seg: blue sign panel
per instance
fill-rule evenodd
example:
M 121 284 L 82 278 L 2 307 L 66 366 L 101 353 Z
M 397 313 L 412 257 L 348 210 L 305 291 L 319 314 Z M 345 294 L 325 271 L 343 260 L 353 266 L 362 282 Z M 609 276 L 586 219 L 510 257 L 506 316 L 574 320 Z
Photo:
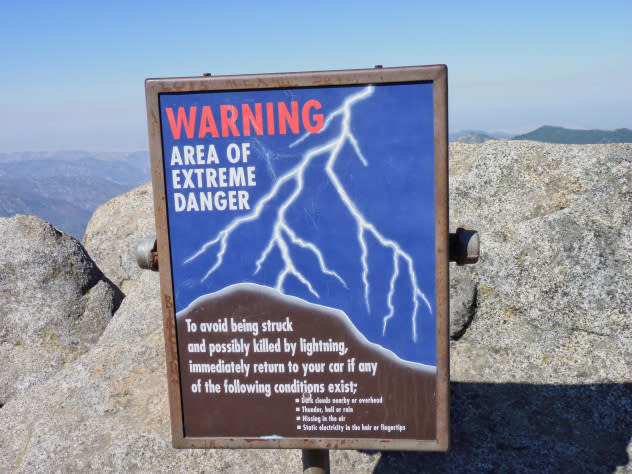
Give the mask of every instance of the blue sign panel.
M 236 284 L 254 283 L 306 302 L 342 311 L 367 340 L 391 352 L 404 362 L 436 366 L 433 84 L 423 82 L 332 87 L 160 94 L 160 107 L 175 310 L 179 315 L 197 299 Z

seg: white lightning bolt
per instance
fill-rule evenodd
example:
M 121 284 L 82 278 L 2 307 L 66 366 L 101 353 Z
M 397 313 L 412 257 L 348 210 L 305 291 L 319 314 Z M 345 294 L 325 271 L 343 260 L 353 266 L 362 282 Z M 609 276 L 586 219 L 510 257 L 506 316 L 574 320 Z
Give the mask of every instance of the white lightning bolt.
M 207 242 L 194 254 L 184 262 L 187 263 L 195 259 L 212 247 L 219 243 L 215 263 L 201 280 L 205 280 L 222 265 L 227 248 L 230 235 L 241 225 L 259 218 L 265 207 L 279 192 L 286 183 L 294 182 L 294 190 L 278 209 L 270 240 L 257 261 L 254 274 L 258 273 L 270 253 L 275 247 L 279 249 L 284 266 L 277 276 L 276 289 L 282 292 L 286 277 L 293 274 L 314 296 L 320 297 L 310 282 L 295 266 L 290 251 L 289 243 L 310 251 L 318 260 L 321 272 L 336 278 L 346 288 L 346 284 L 339 274 L 328 268 L 322 253 L 315 244 L 299 237 L 286 221 L 285 214 L 303 192 L 305 172 L 309 164 L 319 156 L 326 154 L 325 170 L 339 197 L 356 222 L 357 228 L 357 238 L 361 249 L 362 279 L 364 287 L 365 305 L 370 313 L 369 295 L 370 295 L 368 252 L 366 234 L 372 235 L 382 246 L 392 251 L 393 267 L 387 301 L 389 312 L 383 319 L 383 336 L 389 320 L 394 316 L 395 309 L 393 303 L 396 282 L 400 274 L 400 260 L 404 260 L 407 267 L 412 289 L 413 312 L 412 316 L 413 340 L 417 341 L 417 326 L 416 321 L 420 300 L 424 302 L 432 314 L 432 307 L 418 284 L 412 257 L 395 241 L 387 238 L 365 217 L 350 198 L 335 172 L 334 167 L 344 145 L 350 143 L 363 166 L 368 166 L 368 162 L 364 156 L 356 139 L 351 130 L 352 106 L 357 102 L 370 97 L 374 91 L 374 86 L 368 86 L 359 92 L 348 97 L 339 108 L 332 112 L 325 120 L 321 132 L 326 130 L 335 118 L 342 116 L 340 132 L 337 137 L 322 145 L 314 147 L 306 151 L 298 164 L 280 177 L 274 184 L 270 191 L 261 198 L 251 212 L 234 220 L 211 240 Z M 306 139 L 312 133 L 306 133 L 289 146 L 294 147 Z

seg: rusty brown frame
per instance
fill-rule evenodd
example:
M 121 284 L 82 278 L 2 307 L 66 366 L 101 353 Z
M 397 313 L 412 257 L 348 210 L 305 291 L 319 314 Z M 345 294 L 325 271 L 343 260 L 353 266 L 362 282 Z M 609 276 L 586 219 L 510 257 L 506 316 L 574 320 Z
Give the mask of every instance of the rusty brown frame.
M 448 158 L 447 69 L 445 65 L 424 66 L 290 73 L 222 76 L 212 77 L 207 75 L 199 77 L 156 79 L 147 79 L 145 85 L 157 239 L 170 411 L 173 446 L 177 448 L 284 448 L 307 449 L 362 449 L 443 451 L 449 448 L 449 333 L 448 231 Z M 434 95 L 435 204 L 436 282 L 437 391 L 436 396 L 437 436 L 436 440 L 407 440 L 331 438 L 294 438 L 272 439 L 248 438 L 194 438 L 184 437 L 180 387 L 170 251 L 160 118 L 159 95 L 164 93 L 267 89 L 401 83 L 409 82 L 432 82 Z

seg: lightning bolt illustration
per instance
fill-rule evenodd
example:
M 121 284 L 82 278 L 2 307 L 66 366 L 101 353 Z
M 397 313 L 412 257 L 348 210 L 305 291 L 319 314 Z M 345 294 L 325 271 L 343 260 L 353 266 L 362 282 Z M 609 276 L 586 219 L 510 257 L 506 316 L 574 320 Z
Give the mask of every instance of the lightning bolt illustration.
M 185 263 L 193 261 L 213 247 L 217 247 L 214 264 L 202 278 L 203 282 L 221 266 L 228 247 L 231 234 L 242 225 L 260 218 L 265 208 L 286 186 L 293 185 L 293 190 L 278 208 L 269 241 L 256 262 L 253 275 L 258 273 L 272 251 L 278 249 L 284 266 L 277 275 L 276 289 L 282 293 L 288 275 L 297 278 L 315 298 L 321 298 L 310 281 L 296 266 L 291 256 L 291 246 L 299 247 L 311 253 L 317 260 L 322 273 L 335 279 L 347 289 L 347 285 L 342 277 L 328 266 L 322 253 L 317 245 L 299 236 L 286 220 L 286 213 L 298 199 L 304 189 L 306 168 L 319 157 L 325 158 L 324 169 L 339 198 L 355 222 L 357 231 L 356 235 L 361 251 L 360 257 L 366 309 L 370 313 L 369 252 L 367 239 L 370 235 L 383 247 L 389 249 L 392 255 L 393 269 L 386 298 L 388 313 L 383 318 L 382 332 L 384 336 L 389 321 L 395 314 L 394 298 L 397 280 L 401 277 L 400 266 L 402 262 L 410 280 L 413 308 L 411 317 L 413 340 L 417 342 L 417 314 L 422 301 L 432 314 L 432 307 L 419 286 L 412 257 L 395 241 L 383 235 L 363 214 L 350 197 L 335 171 L 335 166 L 344 146 L 350 144 L 359 160 L 365 166 L 369 165 L 351 128 L 352 109 L 355 104 L 370 97 L 374 91 L 374 86 L 368 86 L 347 97 L 341 105 L 327 116 L 320 131 L 324 131 L 331 126 L 335 119 L 340 118 L 340 130 L 336 137 L 324 143 L 308 149 L 295 166 L 276 179 L 270 190 L 261 198 L 250 212 L 235 219 L 187 259 Z M 294 148 L 314 134 L 306 133 L 291 144 L 289 148 Z M 265 157 L 269 167 L 271 161 Z

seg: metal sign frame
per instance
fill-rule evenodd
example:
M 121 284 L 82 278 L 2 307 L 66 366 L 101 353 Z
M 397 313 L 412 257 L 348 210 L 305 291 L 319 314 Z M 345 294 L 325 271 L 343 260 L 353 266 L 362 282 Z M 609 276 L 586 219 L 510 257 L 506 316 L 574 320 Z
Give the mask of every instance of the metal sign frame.
M 447 68 L 443 65 L 410 67 L 292 73 L 275 74 L 191 77 L 187 78 L 146 79 L 147 112 L 157 237 L 157 249 L 159 263 L 172 438 L 173 446 L 177 448 L 288 448 L 323 449 L 429 450 L 440 451 L 449 449 L 449 358 L 448 209 L 448 139 L 447 116 Z M 184 432 L 183 413 L 174 294 L 167 202 L 167 196 L 161 121 L 160 94 L 226 91 L 244 91 L 362 85 L 403 84 L 409 83 L 432 83 L 434 134 L 434 178 L 436 326 L 436 439 L 384 439 L 339 437 L 245 438 L 215 438 L 186 436 Z

